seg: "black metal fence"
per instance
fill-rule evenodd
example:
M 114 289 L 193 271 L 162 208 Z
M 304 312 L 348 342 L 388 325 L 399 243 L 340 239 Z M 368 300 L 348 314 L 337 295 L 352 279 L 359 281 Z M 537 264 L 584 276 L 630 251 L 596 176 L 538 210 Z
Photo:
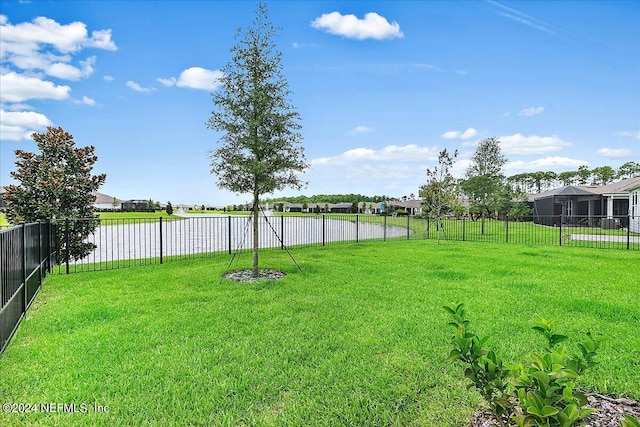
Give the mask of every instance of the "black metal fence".
M 17 225 L 16 226 L 0 230 L 0 352 L 2 352 L 21 321 L 39 289 L 45 275 L 50 272 L 55 262 L 54 256 L 55 246 L 55 225 L 49 221 Z
M 138 219 L 74 219 L 23 224 L 0 231 L 0 353 L 12 336 L 41 285 L 43 278 L 57 264 L 59 273 L 103 270 L 162 263 L 197 257 L 226 257 L 239 251 L 250 251 L 253 245 L 253 218 L 246 216 L 221 216 L 213 217 Z M 327 215 L 265 216 L 259 218 L 259 247 L 264 248 L 291 248 L 334 245 L 343 242 L 358 242 L 366 240 L 442 240 L 499 242 L 507 244 L 548 245 L 640 251 L 640 232 L 640 218 L 627 216 L 614 218 L 604 217 L 575 218 L 549 217 L 542 223 L 515 220 L 510 218 L 477 220 L 452 218 L 437 222 L 418 217 L 336 214 Z M 87 257 L 76 259 L 67 251 L 74 232 L 86 228 L 91 220 L 99 224 L 85 241 L 96 246 Z
M 416 217 L 336 214 L 327 215 L 267 216 L 259 217 L 259 247 L 264 248 L 288 248 L 331 245 L 343 242 L 357 242 L 365 240 L 434 239 L 512 243 L 535 245 L 551 245 L 629 250 L 640 250 L 640 235 L 620 226 L 636 219 L 626 216 L 617 221 L 604 217 L 581 221 L 574 218 L 570 221 L 559 218 L 549 218 L 550 223 L 559 225 L 550 226 L 506 218 L 481 220 L 461 219 L 447 219 L 439 223 Z M 104 219 L 87 240 L 97 246 L 89 256 L 75 261 L 61 249 L 59 271 L 65 273 L 112 269 L 142 265 L 157 264 L 197 257 L 217 257 L 251 249 L 253 245 L 253 224 L 250 216 L 222 216 L 176 219 Z M 72 231 L 85 220 L 68 220 L 63 229 Z M 58 241 L 58 248 L 65 248 L 64 242 Z M 61 233 L 60 239 L 65 239 L 65 234 Z

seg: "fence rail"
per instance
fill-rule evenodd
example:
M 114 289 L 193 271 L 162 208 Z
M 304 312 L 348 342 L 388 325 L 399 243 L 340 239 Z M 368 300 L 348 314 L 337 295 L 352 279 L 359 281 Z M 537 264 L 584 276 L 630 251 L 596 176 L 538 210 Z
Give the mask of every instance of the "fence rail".
M 553 225 L 509 219 L 472 220 L 467 218 L 459 219 L 447 219 L 438 224 L 423 218 L 401 216 L 397 217 L 370 215 L 330 214 L 328 215 L 266 216 L 259 217 L 259 246 L 263 248 L 325 246 L 345 242 L 357 242 L 366 240 L 419 239 L 438 239 L 465 241 L 476 241 L 634 250 L 640 250 L 640 236 L 620 227 L 609 228 L 613 224 L 628 224 L 633 218 L 626 216 L 614 221 L 605 217 L 590 217 L 587 222 L 575 217 L 570 218 L 552 217 L 542 219 Z M 158 264 L 195 257 L 215 257 L 253 248 L 253 226 L 251 217 L 240 216 L 196 217 L 171 220 L 164 218 L 152 219 L 104 219 L 87 240 L 97 246 L 88 256 L 79 260 L 64 255 L 64 249 L 60 249 L 60 259 L 65 260 L 59 267 L 59 271 L 67 273 L 121 268 L 140 265 Z M 83 221 L 96 221 L 76 219 L 63 228 L 72 230 Z M 58 241 L 58 248 L 65 248 L 64 241 Z
M 54 263 L 55 231 L 55 225 L 49 221 L 21 225 L 6 229 L 0 230 L 0 353 L 2 352 L 21 321 L 39 289 L 45 275 L 50 272 Z
M 225 216 L 221 217 L 195 217 L 175 219 L 72 219 L 24 224 L 0 230 L 0 352 L 4 349 L 37 293 L 44 277 L 57 264 L 59 273 L 66 273 L 114 269 L 141 265 L 158 264 L 196 257 L 222 257 L 240 251 L 248 251 L 253 245 L 252 217 Z M 499 242 L 507 244 L 550 245 L 640 251 L 640 234 L 631 232 L 629 224 L 639 224 L 640 218 L 627 216 L 614 218 L 600 217 L 579 218 L 575 217 L 536 217 L 536 221 L 519 221 L 507 218 L 482 220 L 460 219 L 446 219 L 438 223 L 422 218 L 399 216 L 328 214 L 330 215 L 264 216 L 259 218 L 259 243 L 261 248 L 286 248 L 333 245 L 342 242 L 358 242 L 366 240 L 425 240 L 438 238 L 447 240 Z M 74 231 L 87 229 L 91 221 L 98 225 L 84 242 L 96 245 L 87 257 L 75 260 L 69 251 L 68 239 L 74 239 Z

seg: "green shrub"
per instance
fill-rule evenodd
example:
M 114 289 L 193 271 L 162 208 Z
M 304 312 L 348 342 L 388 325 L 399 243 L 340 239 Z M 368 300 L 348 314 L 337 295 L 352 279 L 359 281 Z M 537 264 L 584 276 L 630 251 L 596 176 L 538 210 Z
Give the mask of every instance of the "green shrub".
M 510 425 L 527 426 L 554 426 L 565 427 L 583 424 L 583 419 L 596 410 L 587 407 L 586 396 L 575 389 L 576 381 L 585 370 L 596 364 L 594 358 L 600 342 L 587 333 L 587 339 L 577 345 L 580 351 L 579 355 L 569 354 L 565 348 L 557 346 L 568 337 L 553 332 L 553 322 L 543 320 L 532 327 L 546 338 L 547 346 L 544 352 L 532 354 L 533 361 L 527 366 L 516 364 L 507 366 L 495 352 L 485 347 L 489 337 L 481 338 L 469 331 L 464 304 L 458 304 L 455 308 L 445 307 L 453 319 L 448 324 L 453 328 L 452 343 L 454 348 L 450 353 L 450 358 L 459 360 L 466 364 L 465 375 L 470 381 L 469 388 L 476 388 L 489 405 L 489 410 L 500 426 Z

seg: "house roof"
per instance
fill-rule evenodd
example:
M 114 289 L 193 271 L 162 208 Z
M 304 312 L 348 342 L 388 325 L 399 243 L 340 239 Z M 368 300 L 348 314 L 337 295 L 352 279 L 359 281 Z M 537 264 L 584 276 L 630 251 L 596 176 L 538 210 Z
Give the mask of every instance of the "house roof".
M 102 204 L 112 204 L 115 198 L 116 202 L 117 203 L 121 201 L 112 196 L 97 192 L 95 193 L 94 193 L 96 198 L 95 203 Z
M 628 185 L 622 190 L 629 192 L 634 189 L 640 187 L 640 176 L 638 177 L 636 177 L 626 181 Z M 627 181 L 631 181 L 630 183 Z
M 547 191 L 537 194 L 529 195 L 529 201 L 554 196 L 578 196 L 601 195 L 612 195 L 616 194 L 621 195 L 625 195 L 632 189 L 640 186 L 640 176 L 600 186 L 566 186 Z
M 623 180 L 602 186 L 593 188 L 592 191 L 598 194 L 623 194 L 627 193 L 630 188 L 634 188 L 640 185 L 640 176 L 632 178 Z
M 542 193 L 541 193 L 534 197 L 534 200 L 556 196 L 593 196 L 597 194 L 587 190 L 582 187 L 574 186 L 564 186 Z

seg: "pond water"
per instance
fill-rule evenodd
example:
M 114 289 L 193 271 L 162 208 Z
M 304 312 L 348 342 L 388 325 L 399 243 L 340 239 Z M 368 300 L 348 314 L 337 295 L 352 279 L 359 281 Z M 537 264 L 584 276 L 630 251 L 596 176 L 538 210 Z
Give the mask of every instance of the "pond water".
M 155 258 L 160 256 L 161 251 L 163 256 L 185 255 L 214 252 L 225 252 L 253 248 L 253 225 L 251 216 L 222 216 L 200 215 L 174 221 L 162 221 L 162 230 L 159 222 L 146 222 L 142 220 L 126 220 L 104 221 L 87 240 L 98 246 L 89 256 L 76 263 L 115 262 L 122 260 Z M 260 248 L 287 246 L 307 245 L 356 240 L 395 238 L 407 236 L 407 228 L 384 225 L 382 217 L 372 217 L 380 223 L 355 221 L 355 217 L 335 218 L 318 216 L 314 217 L 276 217 L 262 216 L 259 220 L 259 244 Z

